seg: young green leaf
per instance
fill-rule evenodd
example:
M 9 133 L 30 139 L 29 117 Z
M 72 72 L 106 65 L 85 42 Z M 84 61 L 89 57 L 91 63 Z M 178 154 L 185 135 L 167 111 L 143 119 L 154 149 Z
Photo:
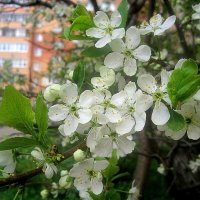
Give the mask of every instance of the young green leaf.
M 33 134 L 34 132 L 34 128 L 33 126 L 35 117 L 35 113 L 33 112 L 30 100 L 18 92 L 15 88 L 11 86 L 7 86 L 5 89 L 2 102 L 0 105 L 0 123 L 1 123 L 10 127 L 12 127 L 27 134 Z
M 78 4 L 74 10 L 71 17 L 69 17 L 73 20 L 80 16 L 90 16 L 90 14 L 84 6 L 80 4 Z
M 94 26 L 93 23 L 92 19 L 90 17 L 86 16 L 80 16 L 76 18 L 73 22 L 70 28 L 70 35 L 72 35 L 72 32 L 75 31 L 81 31 L 83 32 L 90 28 Z
M 19 148 L 23 148 L 34 147 L 38 145 L 38 143 L 34 140 L 30 138 L 20 137 L 12 137 L 14 138 L 10 138 L 5 140 L 1 142 L 0 143 L 0 151 L 9 150 Z
M 48 109 L 45 102 L 44 101 L 41 93 L 37 96 L 36 103 L 36 110 L 35 115 L 36 121 L 39 131 L 39 138 L 40 138 L 45 135 L 48 127 Z
M 170 114 L 170 118 L 168 122 L 167 123 L 168 128 L 170 128 L 172 130 L 177 132 L 178 131 L 184 128 L 186 124 L 185 123 L 184 117 L 182 115 L 171 109 L 169 109 Z
M 73 77 L 72 78 L 73 80 L 77 85 L 79 89 L 79 91 L 82 87 L 83 83 L 85 79 L 85 66 L 83 62 L 81 60 L 78 64 L 78 65 L 75 69 L 73 73 Z
M 118 8 L 118 10 L 120 13 L 122 17 L 122 22 L 120 26 L 120 27 L 125 28 L 126 26 L 128 15 L 128 1 L 126 0 L 121 0 L 121 2 Z
M 106 46 L 102 48 L 90 47 L 89 47 L 82 51 L 82 56 L 93 57 L 99 57 L 105 55 L 106 55 L 111 52 L 111 49 L 109 45 L 106 45 Z

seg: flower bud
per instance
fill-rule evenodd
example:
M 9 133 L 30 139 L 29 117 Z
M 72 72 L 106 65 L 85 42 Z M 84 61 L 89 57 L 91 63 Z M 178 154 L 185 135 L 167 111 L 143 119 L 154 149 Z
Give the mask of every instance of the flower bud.
M 46 88 L 44 92 L 44 96 L 45 100 L 50 101 L 48 102 L 52 102 L 56 100 L 59 96 L 60 87 L 62 87 L 58 84 L 52 84 L 52 85 Z
M 69 72 L 69 77 L 72 81 L 74 71 L 73 70 Z
M 84 159 L 85 157 L 85 152 L 80 149 L 79 149 L 75 151 L 73 155 L 76 162 L 77 161 L 78 162 Z
M 48 195 L 48 190 L 47 189 L 43 189 L 40 193 L 40 194 L 42 198 L 42 199 L 46 199 Z

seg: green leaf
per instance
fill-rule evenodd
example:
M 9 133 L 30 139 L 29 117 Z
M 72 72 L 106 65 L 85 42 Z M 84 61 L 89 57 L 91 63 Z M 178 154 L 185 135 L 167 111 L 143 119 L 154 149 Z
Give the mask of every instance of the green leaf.
M 78 4 L 74 10 L 71 17 L 69 17 L 73 20 L 80 16 L 90 16 L 90 14 L 84 6 L 80 4 Z
M 36 110 L 35 114 L 36 122 L 38 126 L 39 132 L 39 138 L 43 137 L 46 133 L 48 126 L 48 109 L 45 102 L 44 101 L 41 93 L 37 96 L 36 103 Z
M 34 124 L 35 113 L 33 112 L 30 100 L 18 92 L 15 88 L 11 86 L 7 86 L 5 89 L 2 102 L 0 105 L 0 123 L 1 123 L 10 127 L 12 127 L 27 134 L 33 134 L 34 132 L 33 124 Z
M 83 83 L 85 79 L 85 66 L 83 62 L 81 61 L 79 61 L 78 65 L 75 69 L 73 73 L 73 77 L 72 78 L 73 80 L 77 85 L 79 89 L 79 91 L 82 87 Z
M 127 0 L 121 0 L 121 2 L 118 8 L 118 10 L 122 17 L 122 22 L 120 26 L 120 27 L 125 28 L 126 26 L 127 21 L 128 17 L 128 4 Z
M 112 156 L 109 160 L 109 164 L 108 166 L 103 172 L 104 177 L 108 178 L 106 179 L 109 180 L 113 177 L 113 176 L 119 172 L 119 166 L 117 166 L 118 163 L 117 152 L 118 151 L 114 150 L 113 149 Z
M 94 26 L 93 23 L 93 22 L 91 18 L 87 16 L 80 16 L 76 18 L 73 22 L 70 28 L 70 33 L 71 35 L 73 30 L 74 31 L 78 30 L 83 32 L 90 28 Z
M 176 132 L 184 128 L 186 124 L 185 123 L 184 117 L 182 115 L 171 109 L 169 109 L 170 114 L 170 118 L 168 122 L 167 121 L 167 126 L 172 130 Z
M 105 200 L 121 200 L 120 194 L 114 189 L 111 190 L 106 193 L 106 196 Z
M 111 49 L 109 45 L 106 45 L 106 46 L 102 48 L 90 47 L 89 47 L 82 51 L 82 56 L 93 57 L 99 57 L 105 55 L 106 55 L 111 52 Z
M 171 76 L 167 86 L 167 90 L 170 98 L 172 102 L 173 107 L 176 108 L 177 104 L 184 101 L 192 96 L 197 92 L 200 87 L 200 76 L 196 74 L 198 73 L 198 67 L 196 63 L 191 59 L 189 59 L 185 61 L 180 68 L 174 70 Z
M 15 138 L 10 138 L 5 140 L 1 142 L 0 143 L 0 151 L 9 150 L 19 148 L 23 148 L 34 147 L 38 145 L 37 141 L 34 140 L 30 138 L 18 137 L 13 137 Z

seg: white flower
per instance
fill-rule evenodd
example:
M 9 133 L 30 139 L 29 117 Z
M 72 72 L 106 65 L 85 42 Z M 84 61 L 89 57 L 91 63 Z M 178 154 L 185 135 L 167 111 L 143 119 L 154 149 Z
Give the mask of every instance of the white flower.
M 69 172 L 66 170 L 62 170 L 61 172 L 61 176 L 59 180 L 59 185 L 61 188 L 65 188 L 66 189 L 70 188 L 72 184 L 71 177 L 69 176 Z
M 58 189 L 59 189 L 57 184 L 54 182 L 53 181 L 51 189 L 51 193 L 53 196 L 53 198 L 57 198 L 58 194 Z
M 57 168 L 53 163 L 47 162 L 42 151 L 39 147 L 35 147 L 35 148 L 31 153 L 31 154 L 39 163 L 39 164 L 43 165 L 43 170 L 45 174 L 46 178 L 51 179 L 53 177 L 54 173 L 57 173 Z
M 113 12 L 110 19 L 108 17 L 105 12 L 99 11 L 98 11 L 96 15 L 93 19 L 94 23 L 97 26 L 92 28 L 91 28 L 86 31 L 86 35 L 92 37 L 97 38 L 99 39 L 95 45 L 95 47 L 100 48 L 104 47 L 105 45 L 109 43 L 114 39 L 119 38 L 123 38 L 125 33 L 125 32 L 124 28 L 116 28 L 119 27 L 122 21 L 120 13 L 117 11 Z
M 99 133 L 101 138 L 97 138 L 97 141 L 95 141 L 95 145 L 96 144 L 93 151 L 96 156 L 107 157 L 111 157 L 112 155 L 113 150 L 116 149 L 118 157 L 122 157 L 130 153 L 134 150 L 135 144 L 132 140 L 132 137 L 128 135 L 124 135 L 120 136 L 116 131 L 115 126 L 114 124 L 110 124 L 103 126 L 100 131 L 102 131 Z M 93 139 L 92 136 L 90 136 L 90 138 L 87 139 L 87 145 L 88 143 L 90 144 L 94 141 L 94 137 Z M 89 141 L 92 138 L 93 140 Z
M 156 14 L 158 15 L 153 16 L 150 20 L 149 24 L 147 23 L 140 28 L 140 33 L 144 35 L 145 34 L 152 32 L 155 34 L 153 35 L 162 35 L 164 31 L 165 32 L 168 29 L 174 25 L 176 18 L 176 16 L 175 15 L 168 17 L 163 23 L 163 19 L 161 15 L 160 14 Z
M 167 71 L 163 70 L 162 69 L 161 76 L 161 86 L 157 85 L 157 83 L 155 79 L 152 75 L 146 74 L 140 76 L 137 81 L 138 86 L 145 92 L 151 95 L 152 96 L 154 101 L 155 101 L 155 105 L 153 110 L 151 118 L 154 124 L 157 125 L 162 125 L 166 124 L 170 117 L 170 114 L 168 109 L 166 105 L 165 106 L 166 101 L 170 106 L 171 104 L 171 103 L 167 93 L 167 84 L 169 80 L 169 74 Z M 165 101 L 165 103 L 164 103 L 161 101 Z
M 43 189 L 40 193 L 40 194 L 42 198 L 42 199 L 46 199 L 47 198 L 49 193 L 47 189 Z
M 10 176 L 8 175 L 14 172 L 15 171 L 16 163 L 13 158 L 13 154 L 11 150 L 6 150 L 4 151 L 0 151 L 0 166 L 4 167 L 2 175 L 5 177 L 6 177 Z
M 75 178 L 74 182 L 74 186 L 80 191 L 87 191 L 88 189 L 92 191 L 93 193 L 97 195 L 101 193 L 103 190 L 102 176 L 101 171 L 107 168 L 108 164 L 109 164 L 108 161 L 105 160 L 95 161 L 94 158 L 90 158 L 90 159 L 85 160 L 74 165 L 70 172 L 69 171 L 70 176 Z
M 60 87 L 62 87 L 58 84 L 53 84 L 51 85 L 45 89 L 44 94 L 45 101 L 46 100 L 50 102 L 52 102 L 55 101 L 58 97 L 59 99 L 59 95 Z
M 193 161 L 191 160 L 189 163 L 189 167 L 192 171 L 192 173 L 196 173 L 197 172 L 199 167 L 200 167 L 200 156 L 199 154 L 197 159 Z
M 187 131 L 187 135 L 189 139 L 196 140 L 200 138 L 200 111 L 198 107 L 194 104 L 190 104 L 192 103 L 190 102 L 182 105 L 180 110 L 177 110 L 177 112 L 181 114 L 184 117 L 186 125 L 184 128 L 176 132 L 177 131 L 173 131 L 166 126 L 167 125 L 163 126 L 157 128 L 161 131 L 165 131 L 165 135 L 170 137 L 175 140 L 178 140 L 182 138 L 185 134 Z
M 195 13 L 192 15 L 192 19 L 197 20 L 195 19 L 200 19 L 200 3 L 198 4 L 197 4 L 193 6 L 192 5 L 193 10 L 197 13 Z
M 161 163 L 157 169 L 157 172 L 163 175 L 165 174 L 165 169 L 163 164 Z
M 108 54 L 104 60 L 104 64 L 109 68 L 111 68 L 115 69 L 124 66 L 124 71 L 126 75 L 131 76 L 135 75 L 135 74 L 137 70 L 137 64 L 136 60 L 140 61 L 145 62 L 149 60 L 151 55 L 151 50 L 149 46 L 145 45 L 143 45 L 139 46 L 139 45 L 141 41 L 139 30 L 137 28 L 132 26 L 126 31 L 125 44 L 122 39 L 116 39 L 111 42 L 110 45 L 113 52 Z
M 125 100 L 125 96 L 126 98 L 124 91 L 120 91 L 120 92 L 113 95 L 113 97 L 110 92 L 111 91 L 105 90 L 101 91 L 95 90 L 93 92 L 95 96 L 95 106 L 92 107 L 92 109 L 94 116 L 93 118 L 100 124 L 105 124 L 109 122 L 113 123 L 117 123 L 121 121 L 122 119 L 122 117 L 120 111 L 117 109 L 121 106 L 122 106 Z
M 115 74 L 114 70 L 108 68 L 104 66 L 103 65 L 100 69 L 100 77 L 93 77 L 91 80 L 91 82 L 94 87 L 101 88 L 107 88 L 111 86 L 115 81 Z
M 116 126 L 116 132 L 121 135 L 128 133 L 134 128 L 134 131 L 141 131 L 144 127 L 146 120 L 146 115 L 145 111 L 149 109 L 149 108 L 152 104 L 153 101 L 151 96 L 146 94 L 143 94 L 140 90 L 136 91 L 136 87 L 135 83 L 131 82 L 130 82 L 125 86 L 124 91 L 126 95 L 126 99 L 125 103 L 121 106 L 121 112 L 123 113 L 123 117 L 121 121 L 122 122 L 117 123 Z
M 85 152 L 80 149 L 76 150 L 73 154 L 74 160 L 77 161 L 81 161 L 82 160 L 86 157 Z
M 90 108 L 93 104 L 93 100 L 94 100 L 92 91 L 86 90 L 81 94 L 79 98 L 78 97 L 78 90 L 77 85 L 70 82 L 69 83 L 62 85 L 60 90 L 60 94 L 61 100 L 65 103 L 63 104 L 56 104 L 49 108 L 49 114 L 48 112 L 49 118 L 53 121 L 64 121 L 63 131 L 62 134 L 66 136 L 69 136 L 76 131 L 77 128 L 79 123 L 84 124 L 88 123 L 92 118 L 92 112 Z

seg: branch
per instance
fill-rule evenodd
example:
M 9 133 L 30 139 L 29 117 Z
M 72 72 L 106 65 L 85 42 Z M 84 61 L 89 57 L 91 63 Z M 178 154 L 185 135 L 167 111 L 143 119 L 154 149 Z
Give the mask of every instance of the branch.
M 95 11 L 96 13 L 99 9 L 99 7 L 96 0 L 90 0 L 92 4 Z
M 11 177 L 4 179 L 0 180 L 0 186 L 4 186 L 16 183 L 23 183 L 27 181 L 29 179 L 41 173 L 43 168 L 44 167 L 39 167 L 39 168 L 26 172 L 22 174 Z M 65 157 L 59 162 L 61 162 L 67 158 L 68 158 L 73 155 L 73 154 L 77 149 L 85 147 L 85 141 L 80 143 L 79 144 L 72 148 L 68 150 L 62 154 Z
M 177 30 L 181 45 L 183 49 L 185 54 L 187 57 L 191 57 L 192 52 L 190 51 L 186 42 L 186 41 L 183 31 L 182 31 L 179 18 L 176 17 L 176 20 L 175 25 Z M 169 1 L 170 0 L 163 0 L 167 9 L 168 13 L 171 15 L 176 15 Z

